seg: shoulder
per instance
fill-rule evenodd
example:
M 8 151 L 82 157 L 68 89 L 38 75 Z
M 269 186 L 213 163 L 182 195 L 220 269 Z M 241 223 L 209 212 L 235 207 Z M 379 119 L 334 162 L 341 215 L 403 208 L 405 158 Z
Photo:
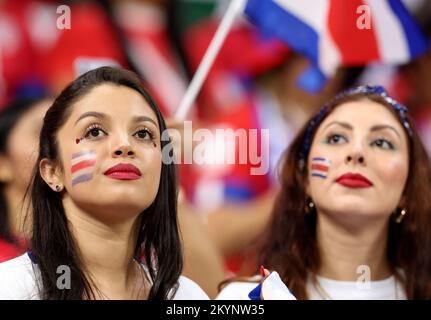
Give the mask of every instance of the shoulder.
M 234 281 L 225 286 L 216 297 L 216 300 L 250 300 L 249 293 L 259 285 L 259 281 Z
M 178 288 L 173 298 L 175 300 L 209 300 L 209 298 L 205 292 L 204 292 L 200 286 L 190 279 L 184 276 L 180 276 L 180 277 L 178 281 Z
M 21 300 L 28 299 L 33 299 L 37 298 L 37 292 L 35 276 L 33 265 L 27 254 L 25 254 L 18 257 L 0 264 L 0 299 L 4 300 L 7 299 L 17 299 Z

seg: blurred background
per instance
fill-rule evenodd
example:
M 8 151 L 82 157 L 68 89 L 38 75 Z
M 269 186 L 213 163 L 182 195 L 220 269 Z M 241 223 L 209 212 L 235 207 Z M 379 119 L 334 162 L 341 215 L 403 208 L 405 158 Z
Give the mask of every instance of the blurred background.
M 340 66 L 319 86 L 313 85 L 313 77 L 304 77 L 313 64 L 304 52 L 264 31 L 242 16 L 233 26 L 206 80 L 188 119 L 193 121 L 193 128 L 270 129 L 269 155 L 270 171 L 265 175 L 254 176 L 249 173 L 253 163 L 226 165 L 212 165 L 180 164 L 179 169 L 181 190 L 180 199 L 180 219 L 184 244 L 185 266 L 184 273 L 202 286 L 212 298 L 216 295 L 218 283 L 228 276 L 253 274 L 257 267 L 254 263 L 255 245 L 271 214 L 271 209 L 277 188 L 277 164 L 282 154 L 303 124 L 324 102 L 343 89 L 356 84 L 383 84 L 393 96 L 408 106 L 426 147 L 431 156 L 431 54 L 428 50 L 399 64 L 371 61 Z M 6 203 L 0 207 L 0 238 L 13 245 L 13 249 L 0 246 L 0 256 L 10 257 L 26 249 L 25 235 L 21 231 L 23 209 L 17 207 L 29 179 L 20 175 L 24 169 L 10 164 L 20 162 L 23 166 L 32 167 L 39 129 L 48 103 L 68 83 L 80 74 L 93 68 L 105 65 L 117 65 L 133 70 L 141 76 L 162 110 L 166 119 L 171 120 L 229 4 L 226 0 L 117 0 L 95 1 L 0 0 L 0 110 L 19 107 L 17 101 L 39 108 L 40 112 L 25 111 L 3 134 L 0 152 L 0 202 Z M 424 0 L 403 0 L 404 4 L 429 42 L 431 35 L 431 2 Z M 32 123 L 32 131 L 19 136 L 18 123 Z M 34 149 L 23 142 L 32 140 Z

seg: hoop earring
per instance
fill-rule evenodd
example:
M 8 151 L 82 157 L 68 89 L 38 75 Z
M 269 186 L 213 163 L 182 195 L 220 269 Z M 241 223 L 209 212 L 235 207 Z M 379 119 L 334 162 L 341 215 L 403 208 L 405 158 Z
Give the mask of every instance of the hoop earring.
M 404 217 L 407 213 L 407 209 L 405 209 L 397 208 L 395 213 L 394 215 L 394 219 L 395 223 L 400 224 L 404 218 Z
M 309 198 L 311 197 L 307 198 L 305 208 L 305 213 L 307 214 L 311 214 L 315 209 L 315 205 L 311 198 Z

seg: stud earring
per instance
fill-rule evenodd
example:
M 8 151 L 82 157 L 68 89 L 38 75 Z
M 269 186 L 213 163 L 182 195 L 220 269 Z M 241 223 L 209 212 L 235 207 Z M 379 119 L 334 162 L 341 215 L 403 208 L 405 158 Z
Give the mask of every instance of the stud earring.
M 404 207 L 404 209 L 397 208 L 396 213 L 394 215 L 394 221 L 398 224 L 400 224 L 404 218 L 404 217 L 407 213 L 407 211 Z
M 59 192 L 63 189 L 59 186 L 61 185 L 56 185 L 55 190 L 57 191 L 55 192 Z
M 305 212 L 306 214 L 310 214 L 315 209 L 315 205 L 311 198 L 308 198 L 306 201 Z

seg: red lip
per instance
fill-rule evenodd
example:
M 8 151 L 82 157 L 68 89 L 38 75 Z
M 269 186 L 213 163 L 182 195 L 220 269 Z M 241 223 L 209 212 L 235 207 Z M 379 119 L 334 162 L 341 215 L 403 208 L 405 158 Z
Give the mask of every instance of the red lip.
M 370 187 L 374 184 L 365 177 L 358 173 L 347 173 L 342 175 L 335 181 L 338 183 L 346 187 L 351 188 L 366 188 Z
M 139 179 L 142 175 L 141 171 L 135 166 L 131 164 L 124 164 L 120 163 L 120 164 L 114 166 L 105 171 L 104 174 L 105 175 L 113 179 L 122 180 L 135 180 Z

